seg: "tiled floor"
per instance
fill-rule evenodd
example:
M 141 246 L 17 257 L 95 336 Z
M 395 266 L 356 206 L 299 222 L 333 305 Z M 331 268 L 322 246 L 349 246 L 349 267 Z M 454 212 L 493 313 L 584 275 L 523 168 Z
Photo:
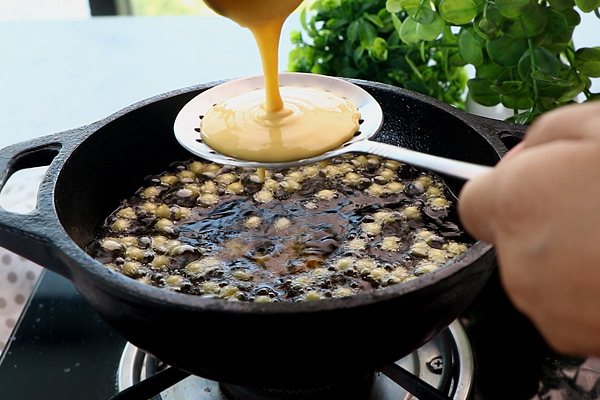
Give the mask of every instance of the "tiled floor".
M 29 296 L 33 289 L 42 269 L 37 265 L 4 249 L 0 248 L 0 354 L 4 348 Z
M 5 249 L 0 248 L 0 354 L 4 348 L 17 321 L 35 285 L 41 271 L 41 267 Z M 33 169 L 23 171 L 14 179 L 9 180 L 5 186 L 0 197 L 0 205 L 5 208 L 14 212 L 24 213 L 31 210 L 35 207 L 37 187 L 43 173 L 44 169 Z

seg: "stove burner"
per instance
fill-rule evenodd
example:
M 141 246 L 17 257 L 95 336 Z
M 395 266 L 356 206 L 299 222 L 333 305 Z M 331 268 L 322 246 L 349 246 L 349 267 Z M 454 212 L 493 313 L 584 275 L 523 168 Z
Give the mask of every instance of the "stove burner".
M 472 351 L 465 332 L 460 322 L 455 321 L 447 329 L 416 351 L 393 364 L 369 375 L 358 378 L 363 383 L 352 387 L 353 399 L 361 389 L 365 394 L 360 397 L 365 400 L 384 400 L 413 399 L 415 395 L 422 400 L 439 399 L 467 400 L 472 387 L 474 368 Z M 348 392 L 348 386 L 341 383 L 300 391 L 289 391 L 285 393 L 269 389 L 241 387 L 217 382 L 196 376 L 189 376 L 169 367 L 129 343 L 124 348 L 118 371 L 118 388 L 121 392 L 127 389 L 131 390 L 142 381 L 161 372 L 171 371 L 182 380 L 165 389 L 161 387 L 151 400 L 254 400 L 285 399 L 294 400 L 339 398 L 340 393 Z M 345 395 L 341 398 L 349 398 Z
M 353 377 L 337 383 L 313 387 L 305 389 L 293 389 L 289 390 L 285 389 L 257 388 L 234 385 L 223 383 L 220 384 L 220 388 L 226 399 L 233 400 L 309 400 L 352 399 L 367 399 L 374 381 L 374 374 L 370 373 L 362 376 Z

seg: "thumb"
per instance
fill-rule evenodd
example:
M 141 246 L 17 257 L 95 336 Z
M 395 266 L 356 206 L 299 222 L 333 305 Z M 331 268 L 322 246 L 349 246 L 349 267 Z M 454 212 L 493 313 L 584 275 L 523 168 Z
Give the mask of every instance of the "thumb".
M 490 243 L 494 243 L 494 233 L 493 226 L 490 222 L 495 209 L 494 202 L 494 196 L 496 189 L 494 186 L 495 169 L 471 179 L 464 184 L 459 194 L 458 205 L 458 213 L 462 224 L 466 231 L 477 239 Z

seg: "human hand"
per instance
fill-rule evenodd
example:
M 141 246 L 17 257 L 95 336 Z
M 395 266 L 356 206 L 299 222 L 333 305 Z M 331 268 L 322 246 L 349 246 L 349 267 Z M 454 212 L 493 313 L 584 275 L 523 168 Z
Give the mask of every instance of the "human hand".
M 600 356 L 600 103 L 586 103 L 579 105 L 567 106 L 542 115 L 529 129 L 520 145 L 512 150 L 493 170 L 466 183 L 459 196 L 458 210 L 465 229 L 478 239 L 494 244 L 497 252 L 500 278 L 507 293 L 517 308 L 531 319 L 550 345 L 559 351 L 572 354 Z

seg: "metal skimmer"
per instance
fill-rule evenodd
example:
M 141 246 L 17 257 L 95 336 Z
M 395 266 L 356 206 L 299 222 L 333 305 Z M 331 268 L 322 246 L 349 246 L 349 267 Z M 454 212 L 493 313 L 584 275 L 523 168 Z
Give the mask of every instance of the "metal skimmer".
M 199 94 L 182 108 L 176 118 L 174 125 L 175 136 L 182 146 L 195 155 L 215 163 L 254 168 L 287 168 L 316 163 L 346 153 L 364 153 L 376 155 L 464 179 L 469 179 L 490 170 L 492 167 L 445 158 L 370 140 L 377 134 L 383 123 L 383 112 L 379 104 L 367 91 L 348 81 L 323 75 L 299 73 L 281 73 L 280 78 L 280 86 L 315 87 L 338 94 L 352 102 L 359 110 L 363 121 L 360 126 L 360 131 L 350 140 L 341 146 L 317 156 L 288 162 L 259 162 L 234 158 L 217 152 L 202 141 L 199 134 L 200 118 L 216 103 L 245 92 L 265 88 L 262 75 L 247 77 L 230 81 L 213 87 Z

